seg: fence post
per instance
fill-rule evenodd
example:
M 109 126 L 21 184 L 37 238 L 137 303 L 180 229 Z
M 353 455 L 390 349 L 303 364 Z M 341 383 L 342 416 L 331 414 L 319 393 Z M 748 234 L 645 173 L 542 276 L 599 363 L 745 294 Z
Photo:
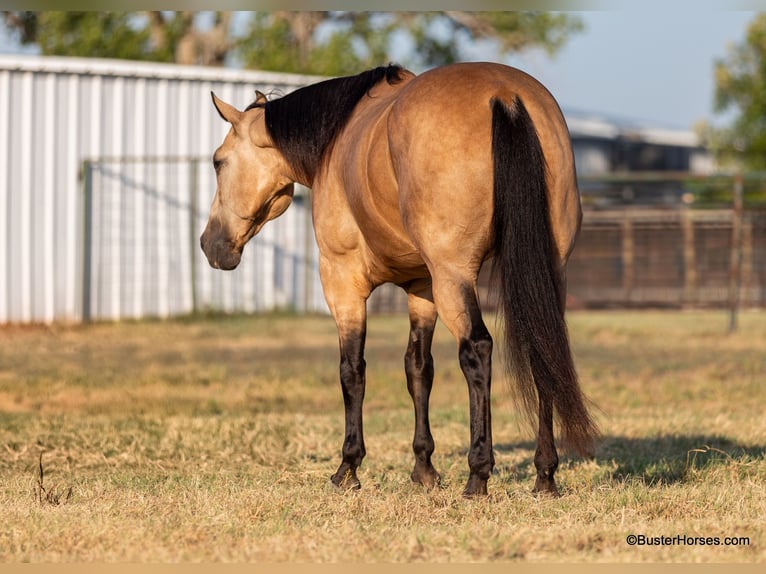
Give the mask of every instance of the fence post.
M 684 294 L 683 299 L 684 303 L 690 305 L 697 302 L 697 286 L 698 282 L 697 277 L 695 240 L 695 226 L 690 207 L 685 205 L 681 209 L 681 221 L 683 237 L 684 284 Z
M 83 253 L 82 276 L 82 323 L 88 323 L 91 318 L 91 291 L 92 261 L 92 191 L 92 163 L 88 160 L 84 160 L 82 164 L 83 198 Z
M 624 211 L 622 223 L 622 235 L 621 256 L 623 268 L 623 272 L 622 283 L 624 300 L 628 303 L 631 301 L 632 292 L 634 287 L 635 273 L 635 266 L 634 262 L 635 258 L 633 222 L 629 210 Z
M 742 231 L 743 209 L 743 178 L 742 174 L 737 174 L 734 179 L 733 198 L 732 225 L 732 241 L 730 271 L 729 292 L 730 315 L 729 320 L 729 333 L 735 332 L 737 328 L 738 313 L 740 301 L 741 273 L 742 261 Z
M 740 301 L 744 300 L 745 305 L 754 302 L 752 295 L 754 264 L 753 237 L 753 221 L 752 214 L 744 212 L 744 207 L 743 209 L 741 239 L 741 289 Z
M 199 246 L 196 229 L 196 222 L 198 210 L 199 175 L 199 159 L 192 158 L 190 164 L 191 171 L 190 178 L 191 189 L 190 194 L 189 214 L 190 244 L 190 264 L 192 311 L 193 315 L 198 313 L 197 278 L 197 250 Z

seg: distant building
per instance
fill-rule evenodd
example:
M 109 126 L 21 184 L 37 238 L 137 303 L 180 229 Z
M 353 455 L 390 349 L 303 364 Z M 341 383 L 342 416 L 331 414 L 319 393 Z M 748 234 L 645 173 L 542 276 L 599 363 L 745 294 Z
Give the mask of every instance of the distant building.
M 597 176 L 615 172 L 658 171 L 690 172 L 700 174 L 710 173 L 715 169 L 711 154 L 700 143 L 696 134 L 690 130 L 654 126 L 594 113 L 566 110 L 564 112 L 570 131 L 579 176 Z
M 584 207 L 600 209 L 627 206 L 676 207 L 689 200 L 690 196 L 684 180 L 689 179 L 683 174 L 706 175 L 713 173 L 715 165 L 712 155 L 700 142 L 698 136 L 692 131 L 609 117 L 598 113 L 564 110 L 573 145 L 579 185 Z

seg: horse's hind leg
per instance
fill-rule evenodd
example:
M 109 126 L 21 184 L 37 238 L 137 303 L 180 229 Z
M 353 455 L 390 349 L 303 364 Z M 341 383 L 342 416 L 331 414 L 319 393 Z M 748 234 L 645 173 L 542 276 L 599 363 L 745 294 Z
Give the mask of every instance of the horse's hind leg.
M 533 492 L 548 494 L 555 496 L 559 495 L 554 476 L 559 461 L 555 446 L 553 431 L 553 405 L 550 397 L 539 397 L 539 405 L 537 446 L 534 458 L 537 475 Z
M 470 420 L 469 477 L 464 492 L 465 496 L 486 495 L 488 479 L 494 466 L 490 407 L 492 338 L 482 319 L 476 288 L 476 274 L 465 277 L 456 276 L 446 270 L 438 275 L 434 274 L 434 297 L 439 315 L 458 342 L 460 367 L 468 383 Z
M 431 432 L 429 420 L 429 401 L 434 375 L 433 359 L 431 353 L 431 347 L 437 314 L 432 298 L 430 279 L 407 285 L 410 327 L 409 340 L 404 362 L 408 389 L 413 401 L 415 414 L 415 428 L 412 446 L 415 456 L 415 464 L 411 476 L 412 481 L 431 488 L 440 484 L 440 477 L 430 461 L 434 450 L 434 442 Z
M 537 446 L 534 459 L 537 475 L 533 492 L 548 494 L 558 496 L 559 492 L 555 482 L 554 474 L 557 469 L 559 461 L 553 432 L 553 398 L 540 392 L 540 388 L 538 384 L 538 400 L 539 404 Z M 566 275 L 564 263 L 562 264 L 559 273 L 559 279 L 561 287 L 559 305 L 563 314 L 566 309 Z

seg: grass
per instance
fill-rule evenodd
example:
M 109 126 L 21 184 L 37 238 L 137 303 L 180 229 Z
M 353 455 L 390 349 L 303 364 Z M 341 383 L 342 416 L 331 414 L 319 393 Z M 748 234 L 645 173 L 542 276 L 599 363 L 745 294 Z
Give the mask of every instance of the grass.
M 368 456 L 359 474 L 363 490 L 342 494 L 329 487 L 329 476 L 338 464 L 343 428 L 342 399 L 337 378 L 337 339 L 332 321 L 325 317 L 274 316 L 214 318 L 65 327 L 10 327 L 0 330 L 0 561 L 442 561 L 763 562 L 766 557 L 766 317 L 761 313 L 743 313 L 738 333 L 726 336 L 727 317 L 721 312 L 572 312 L 568 319 L 582 385 L 595 404 L 605 438 L 591 461 L 563 456 L 558 475 L 563 497 L 551 499 L 532 496 L 534 441 L 516 414 L 502 375 L 495 375 L 493 417 L 497 465 L 486 500 L 465 500 L 459 495 L 467 477 L 468 395 L 450 335 L 440 326 L 435 341 L 436 378 L 431 419 L 437 450 L 433 459 L 444 480 L 443 488 L 429 492 L 409 483 L 413 418 L 403 375 L 406 317 L 373 317 L 368 334 L 368 387 L 364 413 Z M 627 535 L 720 538 L 720 544 L 627 545 Z M 724 537 L 747 537 L 749 544 L 725 545 Z

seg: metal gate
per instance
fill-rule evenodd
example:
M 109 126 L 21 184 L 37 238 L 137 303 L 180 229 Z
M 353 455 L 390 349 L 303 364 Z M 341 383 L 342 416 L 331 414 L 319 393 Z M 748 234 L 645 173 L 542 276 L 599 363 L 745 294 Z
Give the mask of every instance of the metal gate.
M 281 309 L 300 311 L 326 311 L 318 276 L 316 246 L 311 225 L 310 203 L 307 189 L 298 187 L 293 204 L 282 217 L 269 223 L 245 248 L 241 265 L 234 271 L 226 272 L 210 268 L 199 246 L 199 237 L 204 228 L 215 188 L 215 179 L 209 158 L 192 157 L 110 158 L 84 161 L 82 177 L 84 195 L 83 320 L 165 317 L 206 311 L 247 312 Z

